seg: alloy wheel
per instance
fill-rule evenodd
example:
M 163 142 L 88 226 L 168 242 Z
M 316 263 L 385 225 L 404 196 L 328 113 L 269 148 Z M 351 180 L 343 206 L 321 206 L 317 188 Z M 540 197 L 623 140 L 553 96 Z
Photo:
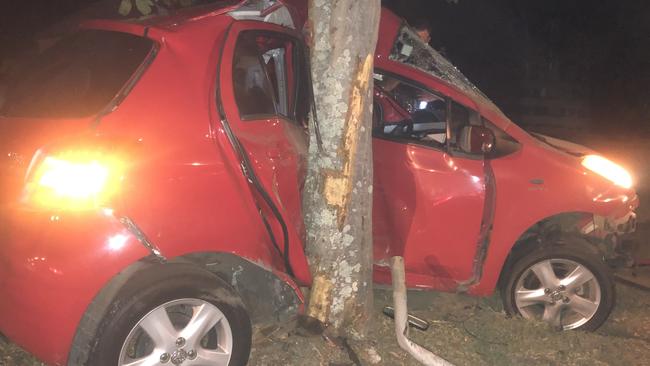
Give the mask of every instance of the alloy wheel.
M 155 365 L 186 366 L 227 366 L 231 357 L 233 346 L 233 337 L 232 330 L 224 314 L 214 305 L 204 300 L 187 298 L 170 301 L 157 307 L 140 319 L 130 332 L 122 346 L 118 366 L 151 366 Z
M 515 285 L 514 296 L 516 306 L 520 314 L 525 318 L 543 320 L 558 328 L 566 330 L 578 328 L 587 322 L 596 314 L 601 302 L 601 287 L 595 275 L 584 265 L 569 259 L 545 259 L 534 264 L 524 271 Z

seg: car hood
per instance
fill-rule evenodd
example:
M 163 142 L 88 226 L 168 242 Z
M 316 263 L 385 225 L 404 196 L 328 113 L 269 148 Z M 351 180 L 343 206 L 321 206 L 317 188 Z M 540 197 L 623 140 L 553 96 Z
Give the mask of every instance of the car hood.
M 122 23 L 132 25 L 136 25 L 142 29 L 149 27 L 165 29 L 173 29 L 181 25 L 212 16 L 218 16 L 243 9 L 245 13 L 248 6 L 254 8 L 258 5 L 266 6 L 266 12 L 269 9 L 277 9 L 278 5 L 282 5 L 288 10 L 296 29 L 301 30 L 306 22 L 308 16 L 307 11 L 307 3 L 303 0 L 273 0 L 266 3 L 260 1 L 244 0 L 222 0 L 203 6 L 198 6 L 176 10 L 167 15 L 156 15 L 138 19 L 118 20 L 117 23 Z M 94 20 L 87 22 L 82 24 L 87 27 L 95 27 L 102 22 Z M 137 34 L 141 34 L 138 30 Z
M 568 141 L 560 139 L 537 133 L 531 133 L 531 135 L 548 146 L 552 148 L 576 157 L 582 157 L 591 154 L 597 153 L 587 147 Z

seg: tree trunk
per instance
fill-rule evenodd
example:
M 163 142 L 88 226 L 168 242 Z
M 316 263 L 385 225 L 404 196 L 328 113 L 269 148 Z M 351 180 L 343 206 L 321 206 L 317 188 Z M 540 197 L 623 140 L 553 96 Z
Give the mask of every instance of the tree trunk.
M 307 232 L 307 249 L 313 280 L 307 314 L 327 326 L 329 334 L 357 338 L 364 336 L 372 308 L 372 152 L 371 148 L 373 60 L 380 16 L 380 0 L 309 0 L 309 29 L 311 33 L 311 52 L 312 74 L 316 106 L 324 151 L 318 151 L 316 143 L 311 143 L 310 152 L 309 171 L 304 199 L 305 220 Z

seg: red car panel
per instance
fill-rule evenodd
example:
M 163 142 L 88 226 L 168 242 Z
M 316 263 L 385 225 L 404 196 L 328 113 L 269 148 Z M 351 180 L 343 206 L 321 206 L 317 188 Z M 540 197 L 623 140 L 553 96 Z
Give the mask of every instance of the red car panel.
M 458 158 L 437 150 L 416 145 L 392 142 L 376 138 L 373 143 L 374 153 L 375 179 L 374 223 L 377 231 L 386 228 L 385 239 L 390 243 L 389 250 L 384 250 L 384 255 L 378 258 L 380 247 L 375 248 L 375 260 L 388 260 L 393 254 L 405 257 L 405 268 L 408 273 L 452 279 L 466 279 L 471 277 L 473 259 L 482 216 L 485 193 L 483 171 L 483 161 Z M 450 222 L 459 223 L 453 226 Z
M 171 258 L 193 252 L 210 251 L 235 252 L 253 261 L 282 266 L 279 257 L 267 243 L 268 235 L 260 224 L 259 214 L 232 150 L 218 125 L 212 129 L 210 120 L 217 120 L 214 96 L 216 78 L 225 31 L 232 21 L 230 17 L 222 17 L 215 21 L 209 18 L 195 21 L 179 32 L 170 33 L 161 29 L 150 31 L 150 35 L 158 38 L 162 49 L 117 111 L 104 117 L 97 130 L 103 135 L 117 135 L 136 143 L 139 147 L 133 164 L 139 168 L 130 175 L 124 194 L 125 211 L 156 244 L 166 256 Z M 232 220 L 231 217 L 246 217 L 256 221 Z M 180 68 L 187 71 L 183 73 L 175 72 Z
M 0 258 L 0 284 L 3 294 L 0 304 L 0 328 L 3 333 L 47 363 L 57 365 L 64 365 L 79 320 L 98 290 L 104 286 L 113 276 L 130 264 L 148 255 L 148 251 L 109 213 L 100 212 L 90 215 L 86 213 L 77 215 L 49 213 L 38 213 L 19 210 L 13 210 L 2 216 L 3 254 Z
M 559 214 L 572 212 L 594 214 L 604 216 L 619 216 L 621 211 L 627 213 L 633 212 L 638 207 L 638 200 L 634 191 L 615 187 L 610 183 L 588 172 L 579 165 L 578 158 L 552 150 L 530 137 L 526 141 L 523 133 L 519 138 L 523 146 L 521 150 L 509 156 L 492 160 L 491 164 L 497 178 L 497 202 L 490 250 L 484 268 L 484 274 L 481 283 L 470 291 L 475 294 L 490 295 L 495 288 L 501 269 L 512 246 L 524 232 L 538 221 Z M 600 195 L 605 195 L 610 199 L 599 202 L 595 199 Z M 543 184 L 535 184 L 541 179 Z M 512 128 L 509 132 L 514 135 Z

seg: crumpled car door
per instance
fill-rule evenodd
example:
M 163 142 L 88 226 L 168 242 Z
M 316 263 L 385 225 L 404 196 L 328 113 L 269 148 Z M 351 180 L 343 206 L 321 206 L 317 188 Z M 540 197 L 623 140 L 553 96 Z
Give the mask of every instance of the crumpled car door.
M 301 205 L 301 192 L 305 179 L 309 137 L 307 131 L 307 114 L 310 106 L 307 87 L 305 54 L 297 33 L 277 25 L 250 21 L 234 22 L 229 32 L 224 48 L 219 74 L 219 95 L 226 124 L 241 149 L 242 158 L 246 166 L 243 173 L 253 174 L 246 177 L 252 184 L 254 194 L 273 243 L 284 258 L 287 272 L 294 275 L 299 282 L 309 283 L 309 273 L 305 270 L 292 274 L 294 268 L 306 268 L 306 261 L 303 249 L 303 225 Z

